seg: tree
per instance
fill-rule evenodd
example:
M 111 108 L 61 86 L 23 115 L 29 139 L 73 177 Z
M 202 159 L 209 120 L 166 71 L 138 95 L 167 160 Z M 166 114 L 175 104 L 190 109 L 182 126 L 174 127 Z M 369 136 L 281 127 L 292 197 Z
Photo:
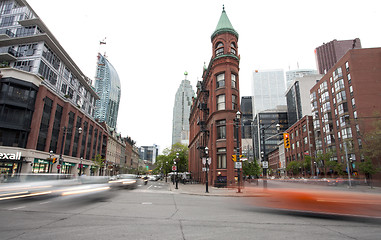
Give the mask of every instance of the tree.
M 170 172 L 171 170 L 171 165 L 172 167 L 174 165 L 174 161 L 177 161 L 176 166 L 177 164 L 178 172 L 187 172 L 188 170 L 188 147 L 185 145 L 179 143 L 175 143 L 171 148 L 167 148 L 163 150 L 163 155 L 159 155 L 157 158 L 156 165 L 156 169 L 160 170 L 160 166 L 161 168 L 166 170 L 166 172 Z M 177 152 L 178 154 L 178 160 L 176 160 L 177 156 Z
M 262 170 L 260 166 L 257 161 L 249 162 L 244 160 L 242 168 L 243 174 L 244 175 L 246 175 L 258 177 L 262 172 Z
M 378 172 L 380 172 L 380 168 L 375 167 L 373 163 L 377 163 L 380 167 L 381 153 L 381 120 L 377 120 L 373 122 L 373 127 L 372 131 L 365 133 L 362 138 L 362 145 L 361 154 L 365 157 L 366 161 L 359 163 L 358 167 L 359 171 L 365 175 L 365 179 L 372 188 L 372 176 Z M 377 112 L 373 114 L 376 119 L 380 119 L 380 113 Z
M 370 187 L 374 187 L 372 185 L 372 175 L 380 171 L 380 169 L 374 167 L 372 161 L 368 159 L 368 160 L 365 161 L 360 163 L 358 167 L 359 171 L 365 175 L 365 178 L 367 182 Z
M 325 178 L 327 175 L 327 164 L 330 160 L 333 155 L 333 153 L 332 151 L 328 151 L 325 153 L 318 153 L 316 159 L 317 164 L 319 168 L 323 169 Z
M 99 175 L 101 175 L 101 169 L 104 167 L 105 163 L 104 161 L 106 160 L 103 158 L 102 157 L 100 154 L 96 154 L 98 155 L 95 155 L 94 159 L 91 159 L 94 161 L 94 165 L 95 165 L 98 170 L 99 168 Z
M 293 176 L 297 174 L 298 174 L 299 170 L 299 169 L 301 166 L 299 162 L 295 161 L 292 161 L 288 163 L 286 169 L 287 171 L 291 171 L 293 175 Z

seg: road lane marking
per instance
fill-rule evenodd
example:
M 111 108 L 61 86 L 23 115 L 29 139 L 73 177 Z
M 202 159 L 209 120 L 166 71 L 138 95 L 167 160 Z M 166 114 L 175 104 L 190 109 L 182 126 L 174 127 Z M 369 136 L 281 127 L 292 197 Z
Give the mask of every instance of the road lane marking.
M 152 202 L 142 202 L 143 205 L 152 205 Z
M 52 201 L 45 201 L 47 202 L 43 202 L 39 203 L 42 204 L 40 205 L 50 203 Z
M 150 189 L 153 185 L 151 185 L 146 189 Z
M 27 206 L 19 206 L 21 207 L 17 207 L 9 209 L 7 210 L 15 210 L 25 208 Z

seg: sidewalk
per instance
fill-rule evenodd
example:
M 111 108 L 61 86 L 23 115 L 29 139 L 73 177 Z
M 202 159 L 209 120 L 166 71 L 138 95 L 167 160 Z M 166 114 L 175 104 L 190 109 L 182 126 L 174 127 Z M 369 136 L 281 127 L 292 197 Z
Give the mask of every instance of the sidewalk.
M 211 186 L 208 186 L 208 194 L 206 191 L 206 185 L 204 184 L 186 184 L 178 183 L 178 189 L 175 189 L 176 185 L 171 182 L 168 182 L 169 188 L 170 191 L 183 194 L 206 196 L 214 196 L 237 197 L 253 197 L 263 195 L 261 189 L 262 191 L 261 185 L 255 188 L 260 189 L 260 191 L 254 191 L 250 190 L 249 192 L 247 188 L 241 188 L 241 192 L 239 194 L 237 188 L 219 188 Z
M 174 189 L 176 185 L 171 182 L 168 182 L 169 190 L 176 193 L 193 195 L 208 196 L 215 196 L 238 197 L 256 197 L 265 195 L 264 194 L 262 182 L 261 180 L 258 185 L 252 183 L 244 182 L 244 187 L 241 188 L 241 192 L 239 194 L 237 188 L 219 188 L 208 185 L 208 193 L 206 192 L 206 188 L 205 184 L 186 184 L 178 183 L 178 189 Z M 290 184 L 290 188 L 294 188 L 300 190 L 304 188 L 309 189 L 316 189 L 332 191 L 340 191 L 351 192 L 368 193 L 381 194 L 381 188 L 377 187 L 371 188 L 367 186 L 353 186 L 351 189 L 346 186 L 339 186 L 335 187 L 325 186 L 321 186 L 299 183 Z M 269 186 L 268 190 L 273 189 L 277 189 L 277 187 L 274 188 Z

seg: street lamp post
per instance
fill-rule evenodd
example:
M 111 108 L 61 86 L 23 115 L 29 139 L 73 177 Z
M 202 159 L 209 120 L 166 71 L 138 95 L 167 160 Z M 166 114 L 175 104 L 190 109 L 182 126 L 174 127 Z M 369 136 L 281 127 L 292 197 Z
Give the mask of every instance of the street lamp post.
M 236 159 L 237 163 L 238 163 L 242 162 L 240 161 L 239 142 L 239 126 L 241 114 L 239 111 L 237 111 L 236 116 L 236 145 Z M 240 167 L 242 166 L 238 166 L 237 168 L 238 182 L 238 193 L 241 193 L 241 174 Z
M 176 180 L 175 178 L 176 185 L 175 189 L 178 189 L 178 170 L 179 164 L 177 164 L 179 160 L 179 153 L 176 153 L 176 158 L 174 162 L 176 165 Z
M 165 180 L 167 183 L 167 171 L 168 165 L 168 161 L 166 161 L 165 170 Z
M 205 147 L 205 155 L 206 159 L 205 166 L 205 172 L 206 182 L 205 180 L 206 186 L 206 193 L 210 193 L 208 191 L 208 164 L 209 166 L 208 161 L 208 152 L 209 154 L 208 150 L 209 151 L 208 147 Z
M 82 170 L 83 166 L 82 161 L 83 161 L 83 157 L 81 157 L 80 160 L 79 169 L 80 167 L 79 176 L 83 175 L 82 174 Z
M 62 154 L 63 156 L 64 146 L 65 146 L 64 143 L 66 136 L 66 135 L 68 132 L 67 128 L 65 127 L 67 126 L 64 126 L 63 131 L 62 137 L 61 148 L 59 159 L 59 165 L 57 173 L 59 174 L 61 171 L 62 166 L 63 162 L 63 158 Z M 82 129 L 80 126 L 78 129 L 78 133 L 81 134 L 82 130 Z

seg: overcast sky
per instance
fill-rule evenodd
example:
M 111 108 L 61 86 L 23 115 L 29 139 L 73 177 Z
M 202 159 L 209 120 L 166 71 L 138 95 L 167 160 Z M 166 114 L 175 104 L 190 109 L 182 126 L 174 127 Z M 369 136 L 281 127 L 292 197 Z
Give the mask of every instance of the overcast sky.
M 211 36 L 217 25 L 224 3 L 226 12 L 235 30 L 239 33 L 238 50 L 241 57 L 240 66 L 240 96 L 248 96 L 252 94 L 251 74 L 255 70 L 276 69 L 293 70 L 299 68 L 316 69 L 314 49 L 324 43 L 334 39 L 341 40 L 360 38 L 363 48 L 381 47 L 381 33 L 380 29 L 381 15 L 381 0 L 354 1 L 350 0 L 322 0 L 318 1 L 292 0 L 255 1 L 231 0 L 193 0 L 189 1 L 175 0 L 133 0 L 67 0 L 63 1 L 41 0 L 27 0 L 31 6 L 80 68 L 89 78 L 94 79 L 96 67 L 96 57 L 98 52 L 106 53 L 108 59 L 118 72 L 120 78 L 122 91 L 117 130 L 124 136 L 130 136 L 140 146 L 158 144 L 161 151 L 171 145 L 172 127 L 172 113 L 176 91 L 184 77 L 185 70 L 189 73 L 188 77 L 194 89 L 201 76 L 204 63 L 208 64 L 212 55 Z M 106 44 L 100 48 L 99 41 L 106 37 Z

